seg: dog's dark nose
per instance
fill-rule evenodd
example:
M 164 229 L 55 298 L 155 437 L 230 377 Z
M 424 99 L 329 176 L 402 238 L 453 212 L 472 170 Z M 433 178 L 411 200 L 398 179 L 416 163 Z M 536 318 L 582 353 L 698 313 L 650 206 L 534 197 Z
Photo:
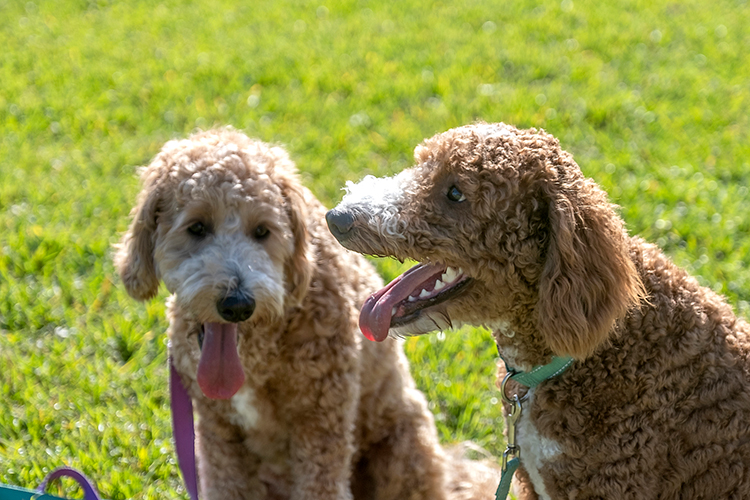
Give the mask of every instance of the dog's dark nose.
M 217 302 L 217 309 L 221 317 L 228 322 L 236 323 L 244 321 L 252 316 L 255 308 L 255 302 L 253 298 L 240 293 L 233 293 L 222 299 Z
M 338 239 L 346 236 L 351 230 L 354 224 L 354 217 L 350 212 L 339 210 L 335 208 L 327 212 L 326 219 L 329 229 L 334 236 Z

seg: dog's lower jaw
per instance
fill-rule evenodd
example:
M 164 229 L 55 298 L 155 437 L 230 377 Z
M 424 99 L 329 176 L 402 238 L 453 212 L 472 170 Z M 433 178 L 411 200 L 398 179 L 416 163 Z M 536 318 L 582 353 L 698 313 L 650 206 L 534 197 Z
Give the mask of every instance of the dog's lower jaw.
M 420 311 L 418 315 L 410 322 L 399 325 L 391 326 L 389 333 L 390 336 L 396 338 L 402 338 L 422 335 L 456 328 L 461 325 L 453 322 L 447 313 L 442 311 Z

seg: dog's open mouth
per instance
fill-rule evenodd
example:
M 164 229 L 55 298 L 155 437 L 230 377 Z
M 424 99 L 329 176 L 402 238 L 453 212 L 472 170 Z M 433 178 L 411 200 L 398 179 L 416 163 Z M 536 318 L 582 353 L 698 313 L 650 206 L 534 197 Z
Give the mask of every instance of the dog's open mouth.
M 426 308 L 434 306 L 454 297 L 463 290 L 473 280 L 460 269 L 430 264 L 418 264 L 394 280 L 384 288 L 369 297 L 361 309 L 359 324 L 361 331 L 368 339 L 379 342 L 384 340 L 388 335 L 390 328 L 404 325 L 416 320 Z
M 201 353 L 198 367 L 197 380 L 201 389 L 206 396 L 213 399 L 229 399 L 241 388 L 245 380 L 245 376 L 237 348 L 237 323 L 203 323 L 198 336 Z

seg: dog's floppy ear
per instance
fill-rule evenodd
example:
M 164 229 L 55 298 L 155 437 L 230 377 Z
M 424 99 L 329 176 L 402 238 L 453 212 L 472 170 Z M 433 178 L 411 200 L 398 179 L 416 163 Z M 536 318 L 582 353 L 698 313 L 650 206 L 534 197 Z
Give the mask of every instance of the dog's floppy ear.
M 605 193 L 592 181 L 579 174 L 567 181 L 551 180 L 546 193 L 549 204 L 549 237 L 547 255 L 539 285 L 538 324 L 541 333 L 556 356 L 569 355 L 579 359 L 585 358 L 608 338 L 616 320 L 624 315 L 629 308 L 643 296 L 643 288 L 634 264 L 629 256 L 626 233 L 621 218 L 616 214 Z M 572 166 L 577 170 L 577 166 L 571 160 Z
M 292 256 L 285 265 L 285 272 L 288 286 L 290 287 L 289 296 L 293 298 L 295 305 L 300 304 L 307 293 L 313 273 L 310 254 L 309 233 L 307 227 L 308 210 L 304 190 L 296 179 L 296 174 L 292 172 L 284 172 L 278 179 L 285 201 L 285 207 L 290 220 L 293 236 L 294 250 Z
M 117 246 L 117 251 L 115 255 L 115 265 L 129 295 L 138 300 L 147 300 L 157 295 L 159 282 L 155 267 L 154 251 L 159 207 L 161 203 L 162 189 L 160 176 L 161 166 L 158 159 L 145 169 L 142 177 L 143 189 L 139 195 L 138 202 L 131 212 L 132 221 L 129 228 Z

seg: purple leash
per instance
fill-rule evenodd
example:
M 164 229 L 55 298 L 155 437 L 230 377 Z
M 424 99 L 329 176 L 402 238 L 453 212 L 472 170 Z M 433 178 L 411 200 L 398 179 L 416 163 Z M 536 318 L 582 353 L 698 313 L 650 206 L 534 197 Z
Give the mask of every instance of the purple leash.
M 50 482 L 61 477 L 69 477 L 78 482 L 84 493 L 84 500 L 101 500 L 95 488 L 88 478 L 78 471 L 69 467 L 60 467 L 47 475 L 37 489 L 39 493 L 44 494 L 47 487 Z
M 195 439 L 192 401 L 179 375 L 175 369 L 170 355 L 169 361 L 170 369 L 170 384 L 173 433 L 178 463 L 191 500 L 198 500 L 198 482 L 195 458 Z
M 170 370 L 170 385 L 173 432 L 178 463 L 191 500 L 198 500 L 198 484 L 195 456 L 195 439 L 192 401 L 179 375 L 176 371 L 170 356 L 169 360 Z M 84 493 L 84 500 L 101 500 L 95 488 L 88 478 L 78 471 L 69 467 L 60 467 L 47 475 L 36 490 L 43 495 L 49 483 L 61 477 L 69 477 L 78 482 Z

